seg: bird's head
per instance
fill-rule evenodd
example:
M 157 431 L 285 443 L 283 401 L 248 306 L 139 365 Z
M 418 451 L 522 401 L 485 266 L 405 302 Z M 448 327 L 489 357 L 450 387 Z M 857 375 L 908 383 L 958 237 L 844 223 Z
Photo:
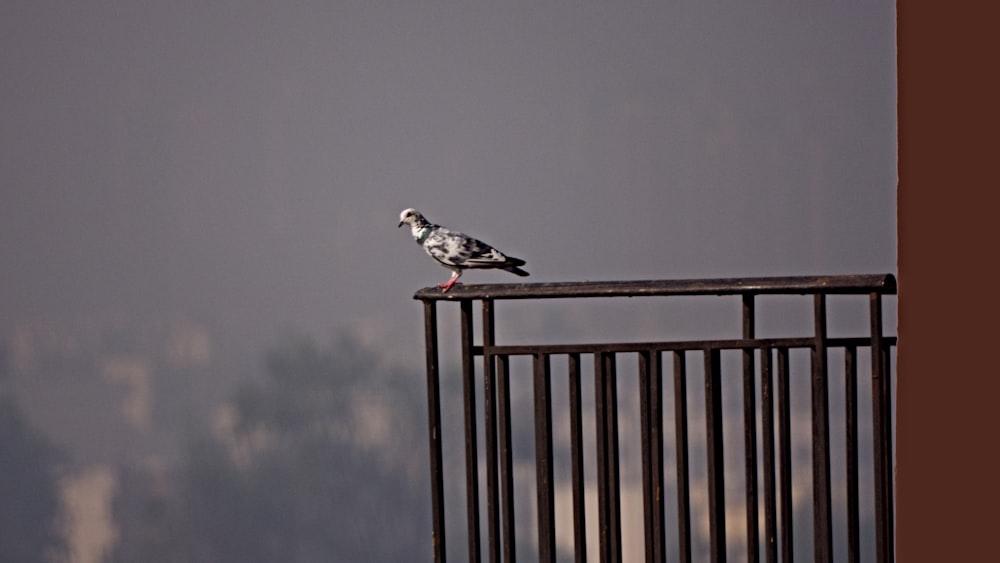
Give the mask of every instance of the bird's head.
M 401 212 L 400 219 L 398 227 L 402 227 L 404 224 L 409 225 L 412 227 L 426 222 L 426 219 L 416 210 L 412 208 L 408 208 Z

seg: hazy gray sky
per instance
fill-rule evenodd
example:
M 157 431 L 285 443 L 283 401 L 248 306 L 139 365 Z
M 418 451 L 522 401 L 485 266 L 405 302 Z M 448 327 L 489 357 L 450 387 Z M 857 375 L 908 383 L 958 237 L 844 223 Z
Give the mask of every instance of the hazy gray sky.
M 476 235 L 527 261 L 532 281 L 895 272 L 895 38 L 893 2 L 804 3 L 540 2 L 185 2 L 4 2 L 0 9 L 0 275 L 0 316 L 6 324 L 42 316 L 61 319 L 111 310 L 150 318 L 182 314 L 209 325 L 219 334 L 261 343 L 284 327 L 322 335 L 363 325 L 390 339 L 420 344 L 419 308 L 410 298 L 416 289 L 446 280 L 448 272 L 433 263 L 396 224 L 400 209 L 416 206 L 433 221 Z M 501 273 L 470 273 L 466 283 L 518 280 Z

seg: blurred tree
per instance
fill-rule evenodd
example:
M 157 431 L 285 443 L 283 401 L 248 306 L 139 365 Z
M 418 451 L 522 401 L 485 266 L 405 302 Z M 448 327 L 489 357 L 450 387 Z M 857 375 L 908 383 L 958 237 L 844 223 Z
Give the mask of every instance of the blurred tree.
M 192 439 L 187 447 L 186 458 L 171 487 L 157 497 L 131 503 L 130 515 L 117 514 L 118 521 L 144 513 L 156 523 L 133 535 L 124 532 L 114 561 L 187 562 L 262 562 L 411 561 L 422 552 L 430 554 L 426 521 L 429 510 L 425 484 L 420 420 L 422 407 L 418 390 L 419 377 L 381 367 L 376 356 L 348 339 L 323 350 L 305 339 L 291 339 L 267 355 L 265 378 L 239 388 L 220 416 L 213 435 Z
M 50 561 L 65 553 L 66 545 L 59 528 L 60 498 L 58 467 L 65 456 L 42 435 L 29 425 L 16 403 L 4 396 L 0 396 L 0 561 L 23 562 Z

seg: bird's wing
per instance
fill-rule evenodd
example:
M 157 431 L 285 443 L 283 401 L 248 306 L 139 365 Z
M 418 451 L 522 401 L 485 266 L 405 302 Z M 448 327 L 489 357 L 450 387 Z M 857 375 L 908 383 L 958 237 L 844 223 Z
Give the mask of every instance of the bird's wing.
M 438 227 L 428 236 L 423 245 L 428 254 L 445 266 L 460 268 L 486 268 L 498 266 L 506 262 L 507 257 L 491 246 L 481 241 L 458 232 L 454 232 L 442 227 Z

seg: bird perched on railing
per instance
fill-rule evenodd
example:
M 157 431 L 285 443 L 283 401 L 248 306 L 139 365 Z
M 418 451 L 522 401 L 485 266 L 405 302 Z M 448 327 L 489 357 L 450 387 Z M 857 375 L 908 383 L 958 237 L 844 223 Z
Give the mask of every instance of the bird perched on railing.
M 525 265 L 525 260 L 507 256 L 492 246 L 474 238 L 431 223 L 419 212 L 411 208 L 401 211 L 399 226 L 409 225 L 413 237 L 433 259 L 453 272 L 448 282 L 437 285 L 445 292 L 455 285 L 465 269 L 501 269 L 519 276 L 529 276 L 528 272 L 519 267 Z

